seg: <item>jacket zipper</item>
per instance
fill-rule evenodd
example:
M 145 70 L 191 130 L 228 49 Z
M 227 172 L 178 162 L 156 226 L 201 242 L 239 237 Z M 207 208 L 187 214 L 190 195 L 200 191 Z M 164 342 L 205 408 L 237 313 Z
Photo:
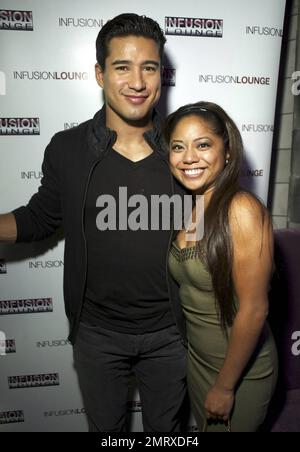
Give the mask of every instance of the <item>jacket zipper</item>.
M 81 223 L 82 233 L 84 241 L 85 256 L 84 257 L 84 281 L 82 289 L 81 298 L 81 304 L 79 313 L 76 322 L 74 330 L 74 336 L 77 332 L 78 326 L 80 321 L 82 310 L 84 302 L 84 296 L 87 278 L 87 243 L 85 234 L 84 221 L 84 213 L 87 195 L 88 189 L 90 182 L 91 177 L 94 170 L 98 163 L 100 163 L 103 158 L 103 155 L 102 157 L 94 162 L 91 167 L 88 176 L 86 184 L 85 189 L 82 207 L 81 218 Z

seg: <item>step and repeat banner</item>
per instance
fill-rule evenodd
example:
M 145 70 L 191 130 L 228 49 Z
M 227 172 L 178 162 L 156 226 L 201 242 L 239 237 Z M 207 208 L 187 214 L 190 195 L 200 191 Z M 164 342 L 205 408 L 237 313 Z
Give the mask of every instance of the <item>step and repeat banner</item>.
M 0 213 L 4 213 L 26 203 L 39 186 L 44 149 L 54 132 L 74 127 L 93 116 L 103 103 L 102 94 L 94 78 L 95 42 L 98 32 L 106 21 L 123 12 L 133 12 L 150 16 L 159 23 L 167 38 L 162 98 L 158 109 L 165 115 L 185 103 L 206 100 L 218 103 L 233 117 L 241 131 L 245 147 L 245 157 L 242 182 L 266 202 L 267 198 L 276 96 L 285 7 L 285 0 L 212 0 L 208 1 L 182 0 L 132 0 L 127 11 L 119 0 L 51 0 L 0 0 L 0 179 L 1 189 Z M 67 341 L 68 327 L 64 311 L 62 287 L 64 237 L 58 234 L 46 241 L 29 245 L 0 245 L 0 431 L 87 431 L 87 422 L 75 372 L 73 368 L 72 347 Z M 128 403 L 132 431 L 142 431 L 141 404 L 133 380 Z M 187 426 L 189 431 L 197 431 L 192 416 Z

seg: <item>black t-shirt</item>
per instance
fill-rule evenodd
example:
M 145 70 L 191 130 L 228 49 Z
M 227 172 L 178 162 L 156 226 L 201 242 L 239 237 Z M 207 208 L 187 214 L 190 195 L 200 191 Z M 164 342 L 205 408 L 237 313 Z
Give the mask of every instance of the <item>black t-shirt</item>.
M 168 166 L 156 152 L 138 162 L 133 162 L 112 149 L 94 169 L 88 190 L 85 211 L 85 232 L 88 248 L 88 269 L 86 295 L 81 320 L 93 325 L 98 325 L 104 328 L 125 333 L 139 334 L 158 330 L 169 326 L 174 323 L 168 296 L 166 273 L 166 258 L 171 229 L 166 229 L 167 223 L 163 227 L 160 214 L 159 230 L 151 230 L 151 220 L 157 223 L 157 215 L 153 215 L 155 209 L 151 209 L 151 195 L 171 195 L 171 181 Z M 126 205 L 132 195 L 143 195 L 143 200 L 131 197 L 132 207 L 127 207 L 128 215 L 119 214 L 119 198 L 121 210 L 126 213 Z M 132 230 L 142 225 L 149 230 Z M 107 222 L 110 221 L 110 230 L 103 230 Z M 130 227 L 123 231 L 129 222 Z M 166 220 L 167 212 L 163 212 Z

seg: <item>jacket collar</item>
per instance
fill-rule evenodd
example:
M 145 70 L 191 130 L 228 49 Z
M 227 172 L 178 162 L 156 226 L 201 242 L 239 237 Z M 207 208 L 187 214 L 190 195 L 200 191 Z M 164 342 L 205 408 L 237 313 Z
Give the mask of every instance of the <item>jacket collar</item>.
M 106 127 L 106 110 L 104 105 L 94 116 L 91 122 L 89 132 L 89 137 L 88 137 L 90 146 L 94 154 L 99 158 L 101 154 L 105 153 L 113 146 L 117 139 L 117 132 Z M 144 137 L 151 147 L 161 155 L 165 160 L 166 156 L 164 149 L 161 131 L 161 119 L 157 111 L 153 110 L 153 128 L 150 130 L 144 133 Z

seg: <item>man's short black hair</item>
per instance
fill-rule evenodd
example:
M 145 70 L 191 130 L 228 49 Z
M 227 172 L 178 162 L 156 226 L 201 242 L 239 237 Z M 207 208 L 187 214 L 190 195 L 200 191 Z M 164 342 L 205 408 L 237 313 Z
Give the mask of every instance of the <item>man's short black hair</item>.
M 126 13 L 117 16 L 109 21 L 103 26 L 98 35 L 96 41 L 96 54 L 97 62 L 103 71 L 105 68 L 105 62 L 108 55 L 108 46 L 111 39 L 115 37 L 134 36 L 149 38 L 154 40 L 158 47 L 161 61 L 163 57 L 164 46 L 166 39 L 158 23 L 151 18 L 131 13 Z

